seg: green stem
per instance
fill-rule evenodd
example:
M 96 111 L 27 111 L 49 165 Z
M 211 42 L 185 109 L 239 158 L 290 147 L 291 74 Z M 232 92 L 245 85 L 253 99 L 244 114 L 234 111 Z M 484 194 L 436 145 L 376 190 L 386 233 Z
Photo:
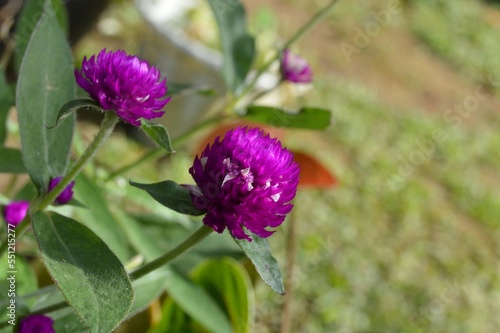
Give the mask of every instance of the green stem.
M 282 47 L 283 50 L 289 47 L 318 24 L 320 22 L 329 14 L 331 9 L 340 1 L 338 0 L 331 0 L 330 3 L 321 9 L 304 25 L 291 37 L 288 40 Z
M 142 267 L 130 273 L 130 279 L 135 280 L 165 265 L 177 257 L 181 254 L 185 252 L 209 235 L 212 231 L 212 229 L 206 225 L 202 225 L 198 230 L 187 239 L 176 247 L 161 257 L 160 257 L 155 260 L 148 263 Z
M 81 171 L 86 164 L 93 158 L 98 150 L 113 131 L 114 127 L 119 122 L 119 117 L 113 112 L 109 111 L 105 112 L 105 116 L 100 129 L 93 141 L 68 173 L 64 177 L 54 189 L 48 193 L 37 203 L 30 208 L 31 213 L 39 210 L 43 210 L 53 202 L 59 195 Z
M 161 257 L 128 274 L 132 280 L 136 280 L 141 277 L 165 265 L 185 252 L 205 238 L 212 232 L 212 228 L 203 225 L 187 239 L 176 247 Z M 63 301 L 40 309 L 30 314 L 42 314 L 52 312 L 69 306 L 69 304 Z M 0 322 L 0 329 L 9 325 L 8 321 Z
M 327 16 L 333 7 L 340 0 L 332 0 L 330 3 L 321 9 L 304 25 L 284 43 L 285 44 L 281 47 L 273 58 L 262 66 L 257 73 L 250 83 L 246 86 L 244 90 L 235 97 L 229 107 L 236 105 L 239 100 L 250 91 L 252 90 L 262 74 L 267 71 L 272 64 L 277 60 L 278 60 L 284 50 L 290 47 L 294 43 L 298 41 L 302 36 L 313 28 Z
M 112 132 L 120 118 L 113 112 L 106 112 L 104 120 L 98 133 L 92 142 L 80 158 L 54 189 L 41 198 L 36 198 L 30 205 L 30 212 L 31 214 L 37 211 L 46 209 L 59 195 L 67 186 L 81 171 L 85 165 L 87 163 L 92 159 L 105 140 Z M 16 238 L 20 239 L 23 233 L 31 223 L 29 218 L 25 218 L 20 224 L 16 226 Z M 0 245 L 0 255 L 1 257 L 8 247 L 6 241 Z
M 148 152 L 135 161 L 118 169 L 110 174 L 106 180 L 106 181 L 110 181 L 134 168 L 146 162 L 156 158 L 160 157 L 164 152 L 162 148 L 158 148 Z M 171 141 L 172 145 L 176 145 L 181 144 L 193 134 L 216 122 L 224 120 L 230 117 L 222 117 L 219 115 L 215 116 L 207 119 L 181 135 Z

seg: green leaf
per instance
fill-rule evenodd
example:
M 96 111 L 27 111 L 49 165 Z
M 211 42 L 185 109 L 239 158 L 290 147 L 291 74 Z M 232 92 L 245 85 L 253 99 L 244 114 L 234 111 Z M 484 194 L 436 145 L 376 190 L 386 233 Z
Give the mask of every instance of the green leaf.
M 104 242 L 89 229 L 75 220 L 56 214 L 48 216 L 40 211 L 33 216 L 33 228 L 46 267 L 49 272 L 68 302 L 74 309 L 79 318 L 94 332 L 111 332 L 119 325 L 126 316 L 131 308 L 134 297 L 132 286 L 124 267 L 119 260 L 110 250 Z
M 215 333 L 228 333 L 233 332 L 231 325 L 227 316 L 218 305 L 204 289 L 178 274 L 172 271 L 170 275 L 166 280 L 166 288 L 169 294 L 181 308 L 197 322 L 210 332 Z M 166 323 L 160 323 L 159 327 L 155 328 L 154 332 L 165 332 L 165 327 Z
M 10 87 L 7 83 L 4 71 L 0 67 L 0 146 L 4 144 L 7 134 L 7 130 L 6 126 L 9 108 L 13 105 L 14 101 L 14 97 Z
M 247 32 L 247 26 L 245 9 L 239 0 L 224 1 L 218 0 L 208 0 L 214 14 L 219 28 L 224 59 L 223 68 L 223 75 L 226 83 L 230 90 L 234 92 L 243 84 L 252 64 L 255 54 L 255 39 Z
M 42 14 L 47 18 L 54 20 L 54 16 L 64 31 L 68 31 L 68 19 L 65 5 L 65 1 L 57 0 L 51 0 L 51 7 L 44 6 L 46 1 L 40 0 L 30 0 L 28 1 L 24 1 L 22 10 L 16 23 L 15 38 L 15 48 L 14 63 L 16 72 L 19 72 L 24 55 L 31 36 Z
M 276 292 L 283 295 L 285 293 L 282 276 L 279 265 L 276 259 L 272 255 L 267 240 L 256 235 L 251 234 L 252 242 L 250 242 L 244 239 L 234 239 L 254 265 L 261 278 Z
M 98 235 L 110 248 L 118 257 L 123 263 L 130 258 L 130 252 L 128 246 L 127 237 L 119 225 L 110 211 L 100 188 L 82 173 L 76 178 L 74 190 L 76 199 L 85 205 L 89 209 L 81 208 L 76 208 L 75 211 L 82 221 L 85 221 L 85 225 Z
M 197 209 L 193 205 L 190 193 L 187 189 L 179 185 L 173 181 L 168 180 L 162 182 L 151 184 L 141 184 L 130 181 L 130 185 L 146 191 L 157 201 L 163 205 L 173 210 L 183 214 L 193 215 L 198 216 L 206 213 Z
M 330 125 L 331 112 L 325 109 L 305 107 L 301 109 L 296 113 L 289 113 L 279 108 L 263 106 L 250 106 L 247 110 L 246 114 L 241 117 L 253 121 L 268 124 L 275 127 L 280 127 L 297 128 L 318 130 L 322 130 L 326 128 Z
M 47 130 L 46 126 L 55 123 L 60 107 L 75 97 L 75 80 L 73 74 L 73 66 L 71 52 L 60 26 L 55 17 L 48 15 L 54 11 L 47 5 L 30 39 L 20 70 L 16 96 L 24 164 L 40 193 L 45 191 L 50 177 L 64 175 L 68 161 L 74 125 L 74 116 L 66 118 L 57 128 Z
M 167 130 L 163 125 L 159 124 L 149 124 L 144 121 L 141 124 L 141 129 L 156 143 L 162 148 L 166 150 L 168 153 L 172 153 L 176 152 L 172 149 L 170 137 Z
M 0 173 L 25 173 L 26 169 L 23 162 L 21 151 L 17 150 L 18 149 L 2 148 L 0 146 Z
M 59 123 L 61 121 L 71 115 L 75 112 L 80 109 L 86 109 L 98 111 L 103 111 L 102 107 L 98 103 L 93 100 L 87 99 L 77 99 L 68 102 L 61 107 L 58 114 L 56 119 L 56 123 L 52 126 L 47 127 L 50 129 L 56 127 Z
M 196 267 L 192 274 L 193 281 L 207 290 L 213 298 L 223 304 L 225 310 L 228 314 L 234 330 L 237 333 L 246 333 L 251 332 L 251 328 L 254 321 L 255 304 L 253 287 L 247 272 L 243 266 L 237 261 L 231 258 L 226 258 L 220 259 L 215 259 L 207 260 Z

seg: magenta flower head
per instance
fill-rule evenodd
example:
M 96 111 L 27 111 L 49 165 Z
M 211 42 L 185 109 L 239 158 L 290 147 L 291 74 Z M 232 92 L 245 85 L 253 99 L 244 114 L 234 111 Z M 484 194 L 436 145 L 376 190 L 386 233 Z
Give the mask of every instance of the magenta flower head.
M 20 324 L 19 333 L 55 333 L 53 326 L 53 320 L 49 317 L 42 315 L 32 315 L 23 319 Z
M 303 58 L 297 55 L 293 54 L 286 48 L 283 52 L 281 60 L 281 71 L 283 79 L 289 81 L 296 83 L 308 83 L 312 82 L 313 76 L 310 66 L 307 61 Z
M 277 228 L 284 220 L 286 216 L 291 210 L 293 206 L 290 202 L 295 196 L 299 178 L 299 168 L 293 159 L 293 154 L 288 150 L 282 147 L 280 142 L 276 139 L 272 139 L 257 128 L 249 129 L 245 127 L 239 127 L 227 132 L 222 140 L 218 136 L 212 146 L 207 145 L 200 157 L 196 157 L 193 165 L 189 171 L 198 186 L 185 186 L 190 190 L 194 206 L 198 209 L 208 211 L 202 221 L 220 234 L 227 228 L 235 238 L 252 240 L 245 232 L 245 229 L 263 238 L 270 236 L 275 232 L 267 228 Z
M 4 207 L 3 212 L 3 217 L 6 223 L 16 226 L 24 219 L 27 214 L 29 207 L 29 201 L 13 201 Z
M 76 182 L 72 181 L 59 195 L 54 201 L 57 204 L 62 205 L 67 203 L 72 200 L 73 196 L 73 188 Z M 59 183 L 62 179 L 62 177 L 55 177 L 50 180 L 49 185 L 48 192 L 52 191 Z
M 166 79 L 161 80 L 161 73 L 157 68 L 135 56 L 130 56 L 122 50 L 106 52 L 104 48 L 97 56 L 91 56 L 89 60 L 84 56 L 81 71 L 75 70 L 75 75 L 78 85 L 86 91 L 92 99 L 98 102 L 103 109 L 113 111 L 124 121 L 135 126 L 140 126 L 140 118 L 151 119 L 160 117 L 165 113 L 160 110 L 169 102 L 170 98 L 164 98 L 167 92 Z

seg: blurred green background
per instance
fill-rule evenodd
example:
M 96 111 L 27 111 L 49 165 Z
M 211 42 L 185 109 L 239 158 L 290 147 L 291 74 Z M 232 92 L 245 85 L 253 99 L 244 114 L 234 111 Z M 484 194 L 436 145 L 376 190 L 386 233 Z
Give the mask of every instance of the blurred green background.
M 309 152 L 339 179 L 338 187 L 326 190 L 302 189 L 297 196 L 294 216 L 298 229 L 298 239 L 294 296 L 292 306 L 292 332 L 366 332 L 403 333 L 432 332 L 475 333 L 500 332 L 500 267 L 499 263 L 500 237 L 500 116 L 500 8 L 498 1 L 450 0 L 363 1 L 340 1 L 326 20 L 303 38 L 292 49 L 309 60 L 315 74 L 313 86 L 298 97 L 292 93 L 282 92 L 287 107 L 306 105 L 330 108 L 333 115 L 332 126 L 324 132 L 288 131 L 284 141 L 288 147 Z M 271 0 L 245 0 L 251 28 L 258 36 L 259 50 L 266 51 L 290 35 L 327 1 Z M 129 1 L 115 1 L 102 16 L 100 22 L 76 47 L 77 59 L 102 47 L 136 49 L 140 38 L 150 29 Z M 175 179 L 179 183 L 190 181 L 187 172 L 197 140 L 176 149 L 175 164 L 169 160 L 139 168 L 128 176 L 135 180 Z M 256 280 L 256 332 L 279 332 L 283 298 Z M 123 147 L 124 137 L 115 136 L 99 155 L 99 164 L 113 166 L 134 160 L 145 148 L 132 142 Z M 269 240 L 275 256 L 284 265 L 287 223 Z M 195 15 L 202 28 L 209 18 L 201 11 Z M 202 38 L 210 45 L 215 35 L 208 28 Z

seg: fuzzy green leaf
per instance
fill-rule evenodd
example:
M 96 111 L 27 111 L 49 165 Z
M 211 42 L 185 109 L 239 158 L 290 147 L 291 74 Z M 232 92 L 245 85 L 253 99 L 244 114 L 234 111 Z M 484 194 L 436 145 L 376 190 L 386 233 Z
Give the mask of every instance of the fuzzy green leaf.
M 38 242 L 45 266 L 68 302 L 73 308 L 80 319 L 90 328 L 92 333 L 107 333 L 113 331 L 127 315 L 132 305 L 134 297 L 132 286 L 128 276 L 123 266 L 119 260 L 111 251 L 106 244 L 89 229 L 75 220 L 56 214 L 49 216 L 39 211 L 33 217 L 33 229 Z
M 56 17 L 49 15 L 53 10 L 47 1 L 45 9 L 30 39 L 20 70 L 16 97 L 23 157 L 24 163 L 31 178 L 40 192 L 46 191 L 50 177 L 64 175 L 68 161 L 74 125 L 74 117 L 67 117 L 57 128 L 51 129 L 45 127 L 56 122 L 58 112 L 62 105 L 75 98 L 75 80 L 73 74 L 73 65 L 71 52 Z
M 244 239 L 234 239 L 254 265 L 261 277 L 276 293 L 283 294 L 285 293 L 283 281 L 279 265 L 276 259 L 272 255 L 267 240 L 256 235 L 251 234 L 252 242 L 250 242 Z
M 150 124 L 144 121 L 141 124 L 141 129 L 157 144 L 164 149 L 169 153 L 173 153 L 175 152 L 172 147 L 170 138 L 169 134 L 167 130 L 163 125 L 159 124 Z
M 53 125 L 47 127 L 50 129 L 56 127 L 61 121 L 70 116 L 75 112 L 80 109 L 86 109 L 98 111 L 103 111 L 101 107 L 98 103 L 93 100 L 87 99 L 78 99 L 67 102 L 63 105 L 59 111 L 56 119 L 56 123 Z
M 151 184 L 141 184 L 130 181 L 130 185 L 146 191 L 157 201 L 163 205 L 173 210 L 183 214 L 193 215 L 198 216 L 206 213 L 197 209 L 193 205 L 190 193 L 187 189 L 179 185 L 173 181 L 168 180 L 162 182 Z
M 68 30 L 68 21 L 65 3 L 65 1 L 57 0 L 51 0 L 50 2 L 51 6 L 44 6 L 47 1 L 41 0 L 30 0 L 24 2 L 22 10 L 16 23 L 15 36 L 15 45 L 14 64 L 17 72 L 18 72 L 27 48 L 28 44 L 38 22 L 42 16 L 46 19 L 57 21 L 64 32 Z
M 22 158 L 21 151 L 17 150 L 18 149 L 2 148 L 0 146 L 0 173 L 25 173 L 26 171 Z

